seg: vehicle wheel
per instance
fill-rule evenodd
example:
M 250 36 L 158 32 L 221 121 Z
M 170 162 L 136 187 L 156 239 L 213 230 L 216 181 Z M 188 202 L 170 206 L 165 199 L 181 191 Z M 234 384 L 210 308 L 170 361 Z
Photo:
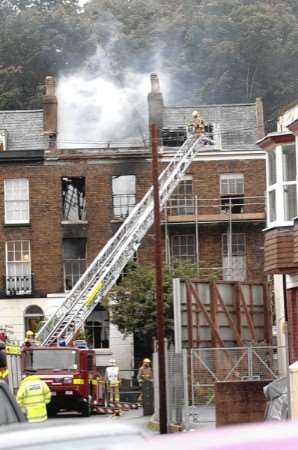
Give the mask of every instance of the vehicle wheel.
M 89 417 L 92 413 L 91 403 L 89 399 L 88 400 L 87 402 L 82 404 L 81 411 L 82 416 L 85 417 Z
M 47 407 L 47 411 L 48 417 L 55 417 L 57 415 L 58 411 L 58 409 L 53 407 Z

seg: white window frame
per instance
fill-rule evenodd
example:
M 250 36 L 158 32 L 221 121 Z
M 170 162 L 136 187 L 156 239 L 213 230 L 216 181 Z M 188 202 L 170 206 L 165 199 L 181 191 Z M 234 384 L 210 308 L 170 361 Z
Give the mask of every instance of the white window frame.
M 4 194 L 5 224 L 26 224 L 30 223 L 30 210 L 29 187 L 29 180 L 25 178 L 17 178 L 15 179 L 8 179 L 4 180 Z M 25 212 L 25 218 L 21 219 L 17 219 L 9 216 L 8 208 L 7 207 L 9 203 L 18 203 L 27 206 L 23 209 Z M 13 199 L 9 198 L 8 189 L 8 184 L 24 182 L 24 198 L 17 198 Z
M 220 195 L 223 196 L 242 196 L 244 193 L 244 175 L 240 173 L 227 173 L 225 174 L 221 174 L 220 177 Z M 241 192 L 236 192 L 229 189 L 229 192 L 223 192 L 223 182 L 226 182 L 233 181 L 236 186 L 237 181 L 235 180 L 241 180 L 242 184 L 242 188 Z
M 3 129 L 1 130 L 0 131 L 0 144 L 2 144 L 2 151 L 6 151 L 7 149 L 8 138 L 8 134 L 7 130 Z
M 280 145 L 276 145 L 274 149 L 269 150 L 266 157 L 266 178 L 267 190 L 266 194 L 267 212 L 267 228 L 279 227 L 284 226 L 292 226 L 294 222 L 295 217 L 290 220 L 285 220 L 285 215 L 284 188 L 287 186 L 296 186 L 296 214 L 298 210 L 297 174 L 298 162 L 297 156 L 297 152 L 298 140 L 296 136 L 296 145 L 293 143 Z M 282 154 L 283 148 L 295 145 L 296 155 L 296 179 L 292 181 L 284 181 L 283 176 L 283 165 Z M 269 152 L 273 152 L 274 150 L 276 157 L 276 179 L 274 184 L 270 185 L 269 174 Z M 270 208 L 269 197 L 271 192 L 275 192 L 275 205 L 276 215 L 275 220 L 270 220 L 270 215 L 271 211 Z
M 174 263 L 176 262 L 187 263 L 189 262 L 190 264 L 196 262 L 196 249 L 195 234 L 188 233 L 186 234 L 173 234 L 171 237 L 171 254 L 172 252 L 171 258 Z M 181 242 L 177 242 L 176 245 L 180 250 L 184 245 L 188 248 L 190 247 L 188 241 L 186 244 L 180 241 L 184 238 L 189 238 L 190 236 L 193 241 L 193 254 L 182 254 L 181 250 L 177 256 L 174 252 L 175 240 L 176 239 Z M 188 258 L 193 260 L 193 262 L 189 261 L 187 261 Z
M 5 246 L 5 256 L 6 278 L 6 294 L 11 295 L 7 288 L 8 284 L 7 277 L 29 277 L 28 287 L 30 287 L 26 290 L 20 290 L 19 292 L 15 289 L 17 295 L 26 295 L 32 293 L 32 281 L 31 279 L 32 275 L 31 252 L 31 245 L 30 240 L 13 240 L 11 241 L 6 241 Z M 12 243 L 14 244 L 14 248 L 13 252 L 15 257 L 16 251 L 15 244 L 18 243 L 21 247 L 21 258 L 22 259 L 18 260 L 14 258 L 13 262 L 8 260 L 8 246 Z M 28 274 L 24 275 L 20 273 L 20 275 L 16 269 L 14 275 L 9 274 L 9 265 L 15 265 L 15 268 L 22 265 L 27 264 L 29 268 Z M 29 258 L 27 259 L 24 258 L 23 249 L 23 244 L 27 242 L 29 253 L 28 251 Z M 15 288 L 17 288 L 17 280 L 15 280 Z
M 135 174 L 120 174 L 122 175 L 112 177 L 112 214 L 114 219 L 120 219 L 122 220 L 128 216 L 134 208 L 136 204 L 136 187 L 137 179 Z M 132 192 L 129 192 L 125 190 L 121 193 L 119 188 L 119 192 L 114 192 L 115 187 L 113 182 L 121 177 L 123 178 L 126 177 L 134 177 L 134 184 Z

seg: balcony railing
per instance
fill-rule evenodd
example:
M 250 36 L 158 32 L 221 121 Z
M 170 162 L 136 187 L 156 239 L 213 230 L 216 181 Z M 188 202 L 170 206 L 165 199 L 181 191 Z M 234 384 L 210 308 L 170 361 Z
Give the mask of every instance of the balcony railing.
M 32 292 L 32 287 L 33 275 L 31 274 L 32 275 L 22 276 L 8 276 L 4 277 L 5 291 L 6 295 L 9 296 L 17 296 L 30 295 Z
M 264 196 L 249 197 L 241 196 L 222 196 L 216 199 L 203 199 L 196 196 L 177 196 L 171 198 L 167 203 L 164 212 L 164 219 L 175 216 L 192 216 L 193 218 L 197 216 L 198 219 L 215 220 L 221 219 L 225 220 L 232 216 L 240 215 L 244 218 L 254 218 L 265 219 L 265 200 Z

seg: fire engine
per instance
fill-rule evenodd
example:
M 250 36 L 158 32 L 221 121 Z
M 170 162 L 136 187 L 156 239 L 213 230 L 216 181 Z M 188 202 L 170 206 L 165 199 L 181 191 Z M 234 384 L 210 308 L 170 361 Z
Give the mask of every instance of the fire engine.
M 25 346 L 22 351 L 22 372 L 25 373 L 27 369 L 34 369 L 37 373 L 48 385 L 51 391 L 52 397 L 48 410 L 49 416 L 55 416 L 60 410 L 71 411 L 78 411 L 85 417 L 89 416 L 92 412 L 105 412 L 105 382 L 102 376 L 97 372 L 96 363 L 96 355 L 94 350 L 86 348 L 79 348 L 75 346 L 60 347 L 38 346 L 33 345 L 31 346 Z

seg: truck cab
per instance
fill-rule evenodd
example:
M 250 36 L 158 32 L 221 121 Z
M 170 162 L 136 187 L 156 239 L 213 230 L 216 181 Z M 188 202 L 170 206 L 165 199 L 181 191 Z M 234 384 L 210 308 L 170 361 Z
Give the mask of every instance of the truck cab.
M 52 398 L 48 409 L 49 415 L 54 415 L 61 410 L 68 411 L 76 410 L 84 416 L 89 416 L 92 412 L 94 405 L 103 401 L 104 389 L 101 381 L 97 373 L 95 359 L 95 351 L 87 348 L 67 347 L 53 347 L 31 346 L 23 348 L 22 357 L 22 369 L 25 374 L 27 369 L 35 369 L 40 378 L 46 382 L 51 390 Z

